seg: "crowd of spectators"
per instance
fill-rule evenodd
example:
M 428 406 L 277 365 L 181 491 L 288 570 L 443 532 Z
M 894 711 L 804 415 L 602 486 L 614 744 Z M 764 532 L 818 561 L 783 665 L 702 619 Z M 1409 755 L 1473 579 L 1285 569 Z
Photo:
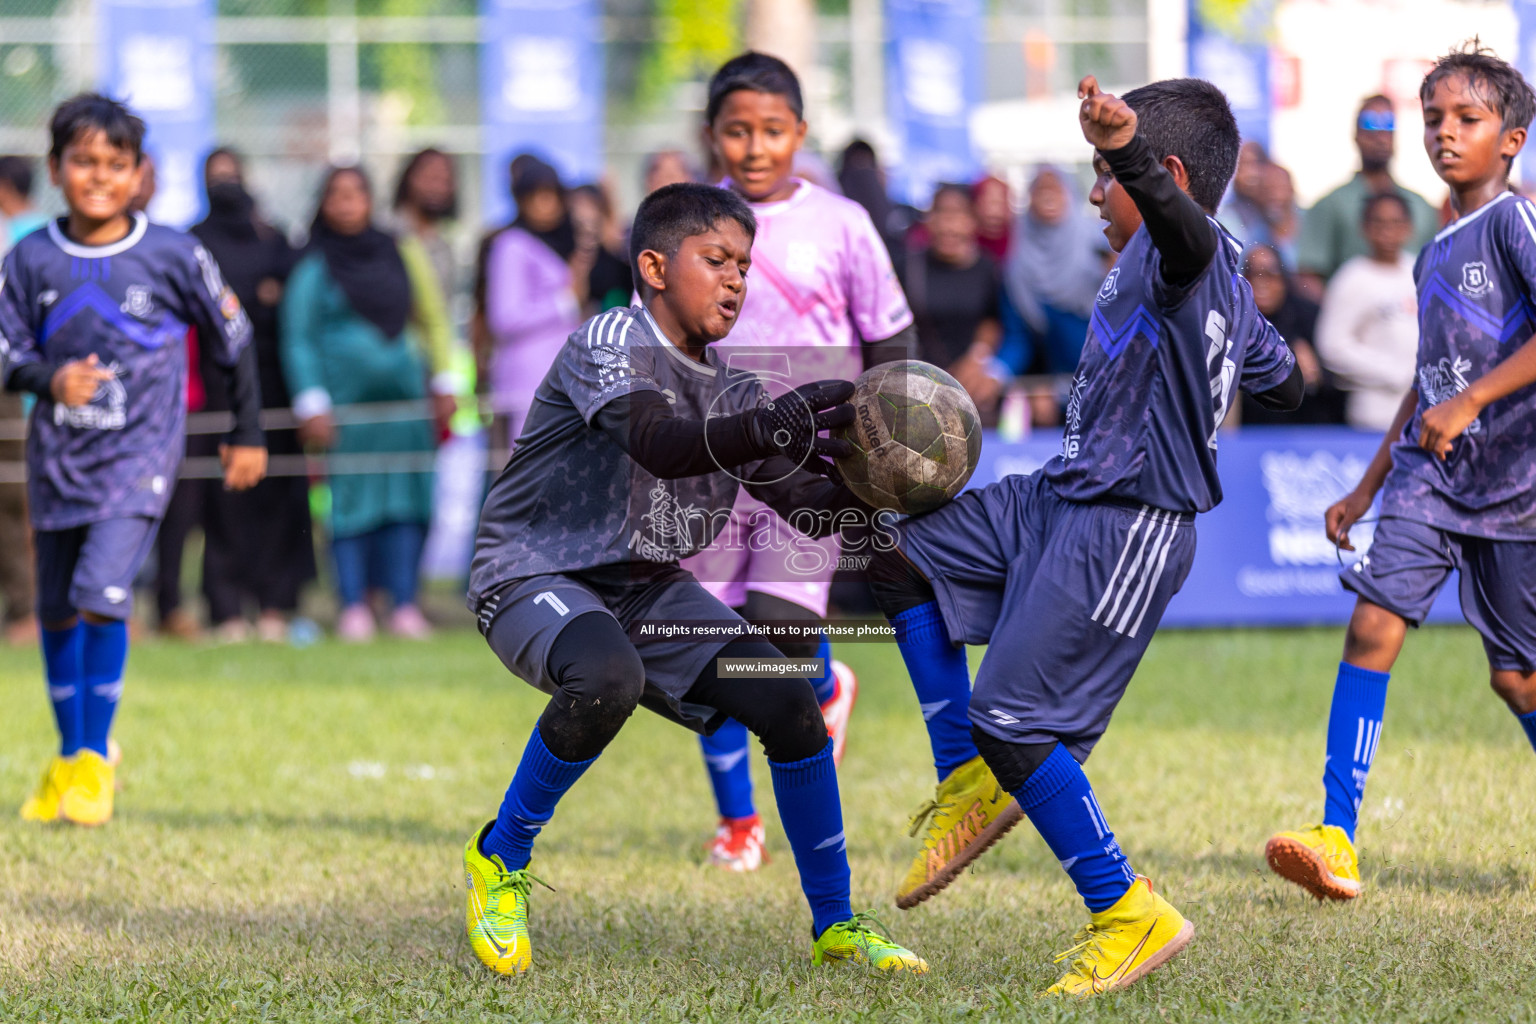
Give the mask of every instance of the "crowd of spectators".
M 208 216 L 193 228 L 252 317 L 275 472 L 255 490 L 235 495 L 202 474 L 185 475 L 161 532 L 156 587 L 160 629 L 175 636 L 278 640 L 288 635 L 305 587 L 322 576 L 334 595 L 338 636 L 364 642 L 380 628 L 417 638 L 431 630 L 418 598 L 422 549 L 444 491 L 434 491 L 433 464 L 437 444 L 491 417 L 486 448 L 502 452 L 515 439 L 556 350 L 585 317 L 631 300 L 627 226 L 606 185 L 565 183 L 552 165 L 526 153 L 509 168 L 516 219 L 484 235 L 473 260 L 463 257 L 456 158 L 426 148 L 404 162 L 384 210 L 366 173 L 352 166 L 326 172 L 308 229 L 289 233 L 265 221 L 238 153 L 221 147 L 205 163 Z M 799 172 L 858 201 L 884 240 L 916 318 L 918 356 L 946 368 L 972 393 L 988 424 L 997 424 L 1009 395 L 1023 396 L 1024 424 L 1053 425 L 1086 337 L 1098 288 L 1113 260 L 1077 169 L 1041 164 L 1024 175 L 1018 197 L 1003 177 L 939 184 L 925 210 L 893 201 L 874 147 L 855 139 L 831 166 L 809 158 Z M 1411 382 L 1417 332 L 1412 261 L 1443 222 L 1437 209 L 1390 177 L 1394 124 L 1391 100 L 1375 95 L 1362 102 L 1355 124 L 1359 171 L 1307 210 L 1299 209 L 1289 173 L 1256 142 L 1246 143 L 1219 220 L 1246 248 L 1242 266 L 1258 307 L 1294 349 L 1309 389 L 1300 413 L 1277 417 L 1250 402 L 1233 418 L 1244 423 L 1334 423 L 1381 431 Z M 0 481 L 0 603 L 6 639 L 23 643 L 35 637 L 23 487 Z M 35 163 L 28 158 L 0 156 L 0 251 L 46 222 L 32 203 Z M 686 151 L 654 152 L 643 165 L 643 190 L 710 176 Z M 216 413 L 229 407 L 219 377 L 198 372 L 195 336 L 189 338 L 188 410 Z M 196 529 L 203 534 L 201 581 L 207 625 L 182 602 L 183 542 Z M 21 397 L 0 393 L 0 467 L 21 463 Z M 190 432 L 186 454 L 193 459 L 216 456 L 216 431 Z M 150 174 L 140 204 L 154 193 Z

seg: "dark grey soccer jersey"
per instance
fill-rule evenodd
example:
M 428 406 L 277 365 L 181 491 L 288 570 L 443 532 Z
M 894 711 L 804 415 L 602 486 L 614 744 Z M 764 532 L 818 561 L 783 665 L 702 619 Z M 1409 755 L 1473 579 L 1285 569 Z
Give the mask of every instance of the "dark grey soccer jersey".
M 1507 192 L 1443 229 L 1420 253 L 1415 269 L 1420 335 L 1417 363 L 1418 406 L 1392 450 L 1392 465 L 1383 496 L 1383 514 L 1407 518 L 1453 532 L 1501 540 L 1536 540 L 1536 386 L 1528 386 L 1488 406 L 1454 442 L 1444 462 L 1417 445 L 1423 411 L 1456 395 L 1523 346 L 1536 332 L 1536 203 Z
M 1295 360 L 1287 345 L 1257 310 L 1249 285 L 1239 272 L 1241 244 L 1212 220 L 1218 235 L 1217 250 L 1203 273 L 1189 285 L 1178 289 L 1163 281 L 1160 256 L 1144 226 L 1134 234 L 1098 291 L 1086 341 L 1068 398 L 1063 452 L 1043 468 L 1047 478 L 1064 499 L 1086 502 L 1112 498 L 1176 512 L 1205 512 L 1220 502 L 1222 494 L 1216 466 L 1217 429 L 1231 406 L 1234 386 L 1255 394 L 1275 388 L 1289 378 Z
M 251 323 L 209 253 L 190 235 L 151 223 L 140 213 L 127 237 L 111 245 L 91 247 L 70 242 L 56 221 L 20 240 L 0 268 L 0 369 L 5 377 L 22 364 L 56 366 L 94 354 L 115 373 L 86 405 L 69 408 L 41 396 L 32 415 L 26 451 L 31 519 L 38 530 L 59 530 L 112 518 L 163 515 L 184 449 L 188 330 L 198 328 L 201 357 L 232 368 L 251 339 Z
M 678 417 L 697 420 L 738 414 L 756 406 L 765 393 L 757 376 L 728 370 L 713 349 L 707 350 L 705 363 L 696 362 L 667 341 L 643 306 L 610 310 L 588 321 L 569 337 L 535 395 L 533 406 L 507 465 L 492 486 L 483 509 L 470 576 L 468 604 L 474 610 L 483 598 L 511 580 L 629 562 L 670 563 L 706 548 L 727 518 L 742 479 L 750 478 L 751 468 L 662 481 L 641 468 L 594 420 L 604 405 L 639 390 L 661 393 Z

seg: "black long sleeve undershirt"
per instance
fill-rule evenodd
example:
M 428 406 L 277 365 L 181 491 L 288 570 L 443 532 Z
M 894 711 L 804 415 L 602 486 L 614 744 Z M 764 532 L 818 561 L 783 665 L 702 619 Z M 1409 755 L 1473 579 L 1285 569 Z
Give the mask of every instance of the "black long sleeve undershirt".
M 261 447 L 266 443 L 260 423 L 261 401 L 258 370 L 254 345 L 246 345 L 233 367 L 222 367 L 235 425 L 226 440 L 230 445 Z M 29 391 L 42 398 L 52 400 L 52 381 L 60 367 L 47 363 L 25 363 L 12 369 L 6 381 L 6 387 L 13 391 Z
M 1299 408 L 1305 396 L 1306 384 L 1299 365 L 1293 365 L 1290 375 L 1278 385 L 1266 391 L 1252 394 L 1253 399 L 1263 407 L 1272 411 L 1291 412 Z
M 761 457 L 748 438 L 745 413 L 706 421 L 676 416 L 663 396 L 654 391 L 636 391 L 610 401 L 599 410 L 594 422 L 644 470 L 659 479 L 676 479 L 759 463 L 745 481 L 746 490 L 798 528 L 810 526 L 808 535 L 819 538 L 835 533 L 836 512 L 867 508 L 847 488 L 822 476 L 799 468 L 782 456 Z M 813 519 L 801 510 L 816 514 Z
M 265 447 L 265 438 L 260 422 L 262 400 L 260 392 L 259 375 L 254 344 L 246 344 L 233 367 L 220 367 L 224 377 L 234 421 L 233 429 L 226 439 L 229 444 L 235 446 Z
M 609 436 L 645 471 L 662 480 L 697 476 L 748 463 L 760 457 L 748 439 L 745 414 L 708 420 L 690 419 L 676 416 L 665 398 L 659 392 L 643 390 L 621 396 L 605 404 L 597 413 L 596 426 Z
M 910 324 L 900 331 L 886 339 L 868 342 L 862 346 L 863 368 L 867 370 L 884 363 L 918 358 L 919 351 L 915 324 Z
M 1182 287 L 1194 282 L 1207 268 L 1216 253 L 1220 238 L 1207 213 L 1180 188 L 1170 173 L 1161 165 L 1147 140 L 1138 134 L 1125 146 L 1115 150 L 1099 151 L 1116 180 L 1132 199 L 1161 258 L 1161 275 L 1168 285 Z
M 26 363 L 15 367 L 11 370 L 6 382 L 7 389 L 13 391 L 27 391 L 43 398 L 52 398 L 51 385 L 53 376 L 57 368 L 45 363 Z

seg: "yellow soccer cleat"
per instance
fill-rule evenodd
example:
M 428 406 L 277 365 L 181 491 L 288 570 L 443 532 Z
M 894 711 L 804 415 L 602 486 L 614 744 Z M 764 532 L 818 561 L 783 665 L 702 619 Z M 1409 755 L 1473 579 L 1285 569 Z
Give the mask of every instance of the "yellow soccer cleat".
M 1298 830 L 1281 832 L 1270 839 L 1265 846 L 1266 859 L 1275 873 L 1305 889 L 1318 899 L 1349 900 L 1358 897 L 1361 887 L 1357 855 L 1347 834 L 1337 826 L 1313 824 Z
M 1016 801 L 1002 788 L 979 755 L 954 770 L 937 786 L 934 797 L 912 816 L 909 834 L 915 836 L 927 825 L 922 846 L 896 893 L 896 906 L 908 910 L 945 888 L 960 872 L 1018 823 L 1023 815 Z
M 1092 915 L 1089 925 L 1078 933 L 1075 945 L 1054 958 L 1057 963 L 1071 960 L 1068 970 L 1045 994 L 1091 996 L 1126 987 L 1158 968 L 1184 949 L 1193 938 L 1194 928 L 1171 904 L 1153 892 L 1150 880 L 1138 875 L 1128 892 L 1110 908 Z
M 69 786 L 74 770 L 75 758 L 55 755 L 50 761 L 34 793 L 25 801 L 20 810 L 20 817 L 25 821 L 48 823 L 58 820 L 61 796 Z
M 527 923 L 529 894 L 532 882 L 540 881 L 525 870 L 507 871 L 499 857 L 485 855 L 480 849 L 480 841 L 493 825 L 492 820 L 471 836 L 464 849 L 464 863 L 467 894 L 466 930 L 471 946 L 479 960 L 487 967 L 500 974 L 510 975 L 524 973 L 531 965 L 531 944 Z
M 82 826 L 100 826 L 110 821 L 113 815 L 115 790 L 115 769 L 109 761 L 93 750 L 83 749 L 76 754 L 74 770 L 68 786 L 61 795 L 58 813 L 60 819 Z
M 870 923 L 880 924 L 874 915 L 868 912 L 855 914 L 853 918 L 829 926 L 813 943 L 813 965 L 849 963 L 864 965 L 883 972 L 927 973 L 929 968 L 925 961 L 909 950 L 893 942 L 874 930 Z

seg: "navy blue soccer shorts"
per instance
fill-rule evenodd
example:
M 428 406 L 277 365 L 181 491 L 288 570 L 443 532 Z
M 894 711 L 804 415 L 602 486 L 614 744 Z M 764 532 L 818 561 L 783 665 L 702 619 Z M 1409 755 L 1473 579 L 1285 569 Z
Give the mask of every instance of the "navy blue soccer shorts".
M 548 654 L 563 629 L 578 616 L 589 613 L 607 614 L 632 636 L 638 622 L 744 623 L 739 615 L 714 596 L 687 570 L 676 568 L 671 573 L 626 583 L 601 582 L 578 574 L 550 574 L 521 579 L 486 597 L 478 611 L 480 627 L 495 653 L 512 673 L 543 692 L 553 694 L 559 687 L 548 671 Z M 700 733 L 717 728 L 725 716 L 715 709 L 684 700 L 713 658 L 735 637 L 704 639 L 677 638 L 642 639 L 634 645 L 645 669 L 646 683 L 641 705 Z
M 1536 671 L 1536 542 L 1490 539 L 1454 533 L 1403 517 L 1382 517 L 1369 549 L 1357 562 L 1340 573 L 1341 584 L 1359 596 L 1397 614 L 1415 626 L 1421 624 L 1451 571 L 1460 570 L 1459 597 L 1464 618 L 1480 633 L 1491 668 L 1524 672 Z
M 934 512 L 901 523 L 901 549 L 931 582 L 952 642 L 989 645 L 975 679 L 970 707 L 971 722 L 987 733 L 1015 744 L 1060 741 L 1081 762 L 1106 728 L 1170 600 L 1187 578 L 1195 550 L 1194 516 L 1137 505 L 1068 502 L 1039 474 L 1012 476 L 961 496 Z
M 63 622 L 82 610 L 111 619 L 128 620 L 133 606 L 133 583 L 154 542 L 160 521 L 149 517 L 135 516 L 105 520 L 62 530 L 40 530 L 35 533 L 37 615 L 43 624 Z

